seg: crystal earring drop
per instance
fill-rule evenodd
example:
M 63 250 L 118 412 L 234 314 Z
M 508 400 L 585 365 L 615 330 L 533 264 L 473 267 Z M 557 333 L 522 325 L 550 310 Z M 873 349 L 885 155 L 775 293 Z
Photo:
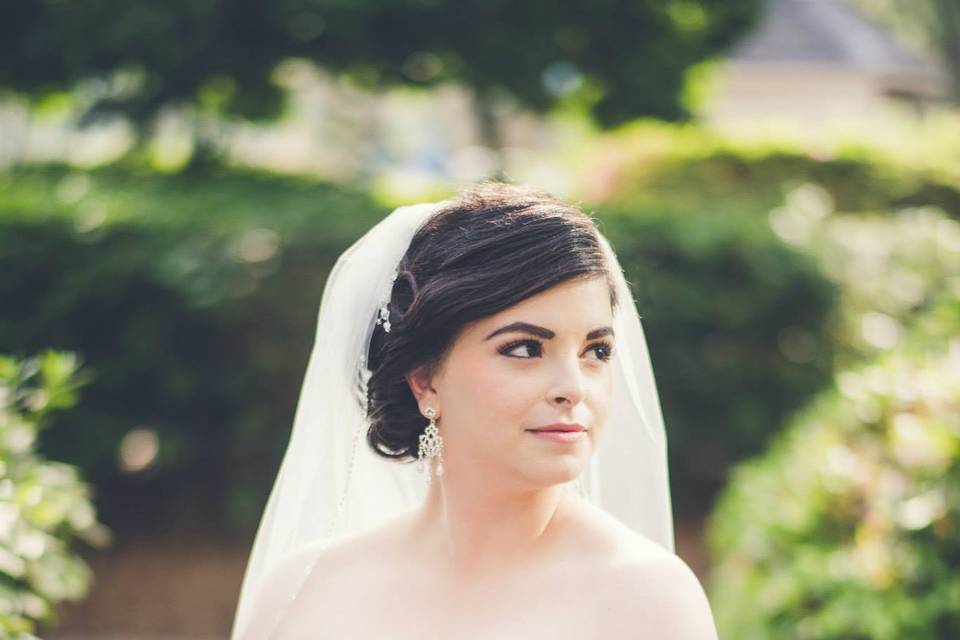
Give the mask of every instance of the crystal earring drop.
M 426 476 L 426 482 L 430 483 L 430 474 L 427 469 L 433 458 L 437 458 L 436 476 L 442 476 L 444 472 L 442 460 L 442 449 L 443 441 L 435 421 L 438 412 L 429 406 L 424 412 L 425 416 L 429 418 L 430 422 L 419 437 L 418 460 L 418 471 Z

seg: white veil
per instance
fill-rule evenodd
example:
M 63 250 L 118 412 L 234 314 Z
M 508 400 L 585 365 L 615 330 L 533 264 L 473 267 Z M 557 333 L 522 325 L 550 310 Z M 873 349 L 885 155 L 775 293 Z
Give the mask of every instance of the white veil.
M 400 207 L 378 223 L 339 257 L 326 282 L 320 306 L 316 333 L 287 449 L 261 519 L 243 581 L 231 638 L 237 640 L 250 620 L 264 579 L 287 555 L 317 541 L 338 539 L 374 526 L 421 503 L 428 488 L 413 466 L 378 457 L 367 445 L 363 387 L 368 375 L 364 361 L 380 304 L 389 294 L 394 272 L 417 228 L 447 201 Z M 609 242 L 599 233 L 621 303 L 613 319 L 616 342 L 614 387 L 604 435 L 586 470 L 570 486 L 642 535 L 673 552 L 674 548 L 664 426 L 646 342 L 633 297 Z

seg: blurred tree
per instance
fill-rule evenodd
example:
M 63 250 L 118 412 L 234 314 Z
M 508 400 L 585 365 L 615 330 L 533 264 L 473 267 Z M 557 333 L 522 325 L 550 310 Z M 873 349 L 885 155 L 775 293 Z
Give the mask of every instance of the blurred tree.
M 475 88 L 479 114 L 490 116 L 493 101 L 503 96 L 538 112 L 562 102 L 583 106 L 603 128 L 613 126 L 644 114 L 676 120 L 686 115 L 680 96 L 685 68 L 718 52 L 751 24 L 761 0 L 622 0 L 509 3 L 502 0 L 420 0 L 401 2 L 386 0 L 285 0 L 270 3 L 233 0 L 151 2 L 147 0 L 97 0 L 85 3 L 20 1 L 7 6 L 0 28 L 0 87 L 36 97 L 82 85 L 89 97 L 86 121 L 108 113 L 123 113 L 140 125 L 148 124 L 163 105 L 188 104 L 248 118 L 270 118 L 282 111 L 282 90 L 270 80 L 273 69 L 285 58 L 304 58 L 350 77 L 360 86 L 376 89 L 397 85 L 428 86 L 453 80 Z M 480 120 L 487 123 L 487 138 L 495 137 L 489 117 Z

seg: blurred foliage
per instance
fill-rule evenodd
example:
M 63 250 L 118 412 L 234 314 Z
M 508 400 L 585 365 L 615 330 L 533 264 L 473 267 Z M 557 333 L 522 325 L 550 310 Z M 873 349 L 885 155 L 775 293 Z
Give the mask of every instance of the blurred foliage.
M 671 479 L 675 501 L 686 509 L 707 508 L 733 462 L 762 450 L 778 424 L 827 384 L 833 367 L 834 337 L 829 333 L 837 303 L 837 288 L 823 277 L 815 261 L 785 246 L 760 219 L 744 215 L 715 215 L 711 212 L 684 215 L 652 214 L 638 215 L 636 210 L 605 207 L 599 213 L 601 228 L 610 239 L 632 285 L 655 371 L 664 419 L 669 428 Z
M 819 185 L 805 184 L 788 193 L 784 205 L 773 209 L 769 215 L 770 226 L 782 240 L 814 257 L 824 272 L 841 290 L 840 322 L 834 330 L 838 348 L 836 366 L 844 368 L 878 354 L 894 346 L 898 341 L 935 301 L 949 295 L 960 297 L 960 221 L 951 218 L 935 206 L 904 207 L 891 212 L 837 213 L 828 191 Z
M 759 203 L 744 201 L 743 210 L 758 210 L 780 195 L 781 200 L 759 216 L 782 242 L 814 261 L 839 292 L 839 306 L 826 338 L 835 348 L 836 373 L 829 388 L 790 418 L 764 455 L 735 467 L 708 525 L 708 539 L 715 562 L 709 588 L 721 636 L 749 640 L 796 638 L 816 640 L 946 639 L 960 627 L 960 369 L 960 235 L 958 183 L 934 165 L 918 171 L 888 161 L 849 154 L 834 175 L 820 161 L 794 154 L 789 180 L 774 177 L 783 157 L 759 153 L 739 175 L 748 178 L 726 194 L 743 198 L 752 184 Z M 701 189 L 720 197 L 723 180 Z M 713 164 L 718 158 L 704 153 L 693 165 Z M 717 164 L 731 166 L 725 157 Z
M 361 194 L 313 182 L 249 172 L 155 175 L 117 167 L 88 172 L 50 166 L 17 168 L 7 175 L 0 202 L 0 269 L 10 276 L 0 281 L 0 297 L 10 302 L 0 313 L 0 350 L 27 350 L 44 343 L 81 352 L 98 374 L 82 405 L 65 417 L 83 430 L 60 430 L 42 444 L 48 454 L 80 464 L 104 496 L 100 506 L 105 522 L 118 527 L 223 526 L 246 535 L 259 516 L 287 440 L 312 339 L 324 278 L 338 255 L 387 212 Z M 835 294 L 813 264 L 756 221 L 635 216 L 632 211 L 609 208 L 597 214 L 634 283 L 666 402 L 678 468 L 673 483 L 701 499 L 703 487 L 717 487 L 727 464 L 761 448 L 774 424 L 827 380 L 832 348 L 823 333 Z M 119 453 L 129 443 L 156 437 L 157 451 L 147 464 L 131 469 Z M 762 397 L 740 402 L 733 385 L 763 388 Z M 136 506 L 153 504 L 149 513 Z
M 827 191 L 835 209 L 848 212 L 885 211 L 907 206 L 937 206 L 953 217 L 960 218 L 960 118 L 944 116 L 930 119 L 929 126 L 891 122 L 892 139 L 885 138 L 883 132 L 876 133 L 871 140 L 849 139 L 806 141 L 790 138 L 785 132 L 738 139 L 696 124 L 675 125 L 642 120 L 596 139 L 582 154 L 578 172 L 584 197 L 593 203 L 623 205 L 639 210 L 681 214 L 701 212 L 765 215 L 767 211 L 782 204 L 788 192 L 806 183 L 816 183 Z
M 606 2 L 415 2 L 304 0 L 264 3 L 213 0 L 202 3 L 179 0 L 159 4 L 145 0 L 102 0 L 96 3 L 18 2 L 8 7 L 0 26 L 0 87 L 48 98 L 79 85 L 91 119 L 105 113 L 121 112 L 139 123 L 147 122 L 164 106 L 191 103 L 204 112 L 229 113 L 251 118 L 274 117 L 283 107 L 282 91 L 272 76 L 278 63 L 289 58 L 308 59 L 329 70 L 344 73 L 365 89 L 458 82 L 472 87 L 484 98 L 505 95 L 539 113 L 562 101 L 579 103 L 603 126 L 616 125 L 643 114 L 674 119 L 684 115 L 681 97 L 685 69 L 720 52 L 754 21 L 761 0 L 614 0 Z
M 960 624 L 960 435 L 960 296 L 948 295 L 924 314 L 906 341 L 866 364 L 839 372 L 835 387 L 797 414 L 766 455 L 738 467 L 711 520 L 708 540 L 717 561 L 709 587 L 721 636 L 748 640 L 792 638 L 816 640 L 938 640 L 955 637 Z
M 52 605 L 64 600 L 80 600 L 88 591 L 92 578 L 90 567 L 69 549 L 75 538 L 101 548 L 110 542 L 110 532 L 97 521 L 89 490 L 73 466 L 43 459 L 36 451 L 37 435 L 51 425 L 51 413 L 68 411 L 77 402 L 77 389 L 89 379 L 78 371 L 78 361 L 75 355 L 48 350 L 23 361 L 0 355 L 0 637 L 29 637 L 39 622 L 54 624 L 57 618 Z
M 299 179 L 240 172 L 161 176 L 115 167 L 87 174 L 62 167 L 19 169 L 7 175 L 0 206 L 0 267 L 8 276 L 0 280 L 0 351 L 27 352 L 45 344 L 82 353 L 96 375 L 82 404 L 60 418 L 80 428 L 54 430 L 41 444 L 48 455 L 79 464 L 101 493 L 103 518 L 112 525 L 154 531 L 161 522 L 174 526 L 238 525 L 244 533 L 257 519 L 287 439 L 308 355 L 325 276 L 339 254 L 385 212 L 361 193 Z M 132 469 L 119 454 L 125 445 L 145 439 L 157 438 L 156 456 Z M 147 513 L 139 505 L 154 505 Z
M 154 231 L 188 228 L 199 233 L 214 234 L 220 242 L 237 244 L 245 231 L 269 222 L 284 240 L 293 241 L 315 224 L 318 213 L 327 213 L 324 238 L 341 243 L 354 237 L 357 229 L 372 224 L 382 216 L 382 208 L 371 203 L 365 191 L 303 178 L 275 175 L 258 171 L 228 170 L 219 166 L 197 175 L 166 176 L 138 165 L 116 164 L 88 172 L 57 164 L 16 167 L 0 174 L 4 220 L 64 220 L 86 237 L 93 237 L 113 226 L 127 222 Z
M 831 371 L 875 354 L 907 329 L 912 314 L 957 285 L 957 220 L 960 216 L 960 147 L 949 147 L 950 141 L 960 141 L 960 122 L 947 121 L 949 127 L 900 145 L 900 155 L 851 140 L 812 144 L 778 138 L 737 140 L 700 126 L 641 121 L 596 139 L 582 154 L 580 196 L 601 212 L 619 212 L 613 237 L 637 292 L 670 436 L 671 474 L 677 504 L 711 503 L 703 489 L 721 485 L 731 461 L 760 452 L 787 417 L 830 383 Z M 666 225 L 675 229 L 658 237 L 654 229 Z

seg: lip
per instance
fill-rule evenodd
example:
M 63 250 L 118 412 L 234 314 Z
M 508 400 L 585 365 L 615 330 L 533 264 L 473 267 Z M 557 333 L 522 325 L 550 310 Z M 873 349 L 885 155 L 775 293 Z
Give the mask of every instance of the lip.
M 545 432 L 579 432 L 586 431 L 586 428 L 582 425 L 575 423 L 558 423 L 560 422 L 526 430 L 540 433 Z
M 575 443 L 586 438 L 586 430 L 559 431 L 539 430 L 527 430 L 530 434 L 538 438 L 558 443 L 569 444 Z
M 554 423 L 531 429 L 527 429 L 527 431 L 538 438 L 555 442 L 560 443 L 568 444 L 577 442 L 586 437 L 586 428 L 582 425 L 575 423 Z

